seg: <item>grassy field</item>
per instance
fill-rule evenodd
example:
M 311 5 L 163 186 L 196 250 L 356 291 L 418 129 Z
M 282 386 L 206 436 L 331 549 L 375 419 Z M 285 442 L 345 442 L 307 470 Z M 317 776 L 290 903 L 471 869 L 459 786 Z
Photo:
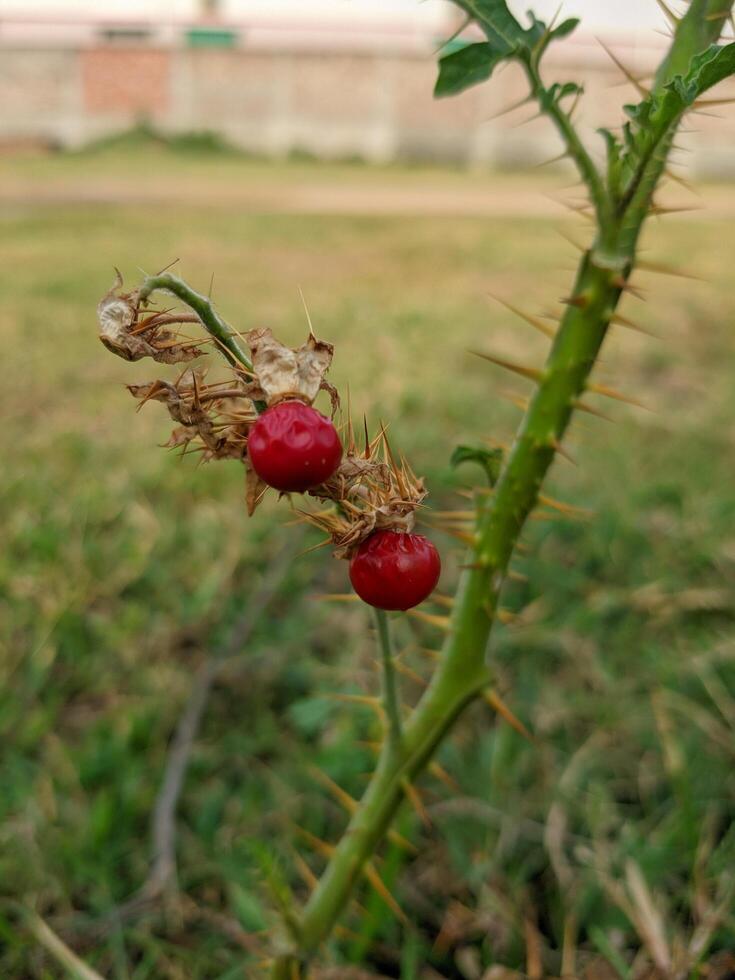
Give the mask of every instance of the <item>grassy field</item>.
M 244 515 L 242 470 L 234 462 L 204 466 L 161 449 L 170 427 L 158 405 L 137 412 L 123 385 L 167 370 L 113 359 L 97 341 L 94 308 L 118 265 L 129 282 L 178 258 L 180 273 L 205 291 L 214 272 L 214 295 L 225 316 L 240 329 L 269 324 L 289 343 L 300 343 L 307 327 L 297 288 L 303 289 L 318 334 L 337 344 L 332 380 L 350 395 L 355 416 L 390 422 L 392 440 L 429 479 L 433 507 L 451 507 L 472 473 L 453 473 L 447 463 L 455 444 L 509 441 L 518 413 L 504 395 L 524 392 L 522 383 L 467 353 L 473 348 L 538 365 L 546 341 L 487 297 L 491 292 L 534 312 L 560 309 L 576 254 L 557 228 L 584 239 L 584 228 L 547 216 L 548 177 L 538 187 L 538 216 L 528 212 L 533 182 L 487 175 L 258 162 L 148 147 L 114 147 L 77 157 L 0 160 L 0 177 L 25 191 L 0 217 L 1 418 L 0 681 L 0 976 L 13 980 L 69 976 L 38 939 L 41 919 L 103 977 L 119 980 L 223 980 L 257 976 L 274 905 L 267 883 L 279 878 L 303 895 L 324 861 L 310 836 L 334 841 L 346 818 L 320 772 L 359 797 L 378 731 L 371 711 L 332 696 L 375 690 L 372 638 L 363 608 L 315 600 L 320 593 L 347 592 L 346 568 L 323 551 L 300 554 L 319 538 L 290 528 L 288 509 L 270 502 L 252 521 Z M 645 259 L 681 267 L 705 281 L 639 273 L 647 303 L 628 296 L 622 311 L 656 336 L 616 327 L 597 376 L 646 404 L 643 410 L 599 398 L 596 405 L 618 424 L 586 415 L 575 423 L 567 446 L 577 465 L 556 463 L 549 491 L 591 512 L 588 519 L 531 522 L 505 604 L 520 617 L 496 632 L 490 653 L 502 696 L 536 736 L 533 745 L 483 707 L 470 712 L 441 756 L 442 771 L 421 781 L 427 821 L 407 807 L 399 827 L 418 854 L 387 844 L 379 873 L 413 925 L 402 925 L 379 895 L 365 887 L 322 960 L 346 980 L 355 965 L 387 977 L 478 980 L 493 963 L 524 972 L 632 978 L 672 961 L 697 976 L 714 955 L 735 954 L 735 508 L 733 224 L 715 210 L 656 221 L 647 232 Z M 177 810 L 178 889 L 158 900 L 129 905 L 152 869 L 150 826 L 172 733 L 208 658 L 231 648 L 252 594 L 284 555 L 293 556 L 243 650 L 225 659 L 215 678 Z M 318 194 L 307 214 L 269 213 L 257 195 L 351 181 L 363 197 L 422 186 L 448 194 L 445 213 L 320 213 Z M 439 643 L 431 629 L 401 617 L 395 622 L 405 654 L 404 698 L 414 700 L 431 665 L 420 649 Z M 453 540 L 437 537 L 445 557 L 444 591 L 451 590 L 460 557 Z M 113 198 L 82 203 L 72 189 L 95 179 Z M 452 193 L 475 193 L 479 215 L 451 213 Z M 141 201 L 117 200 L 114 191 L 133 180 Z M 488 216 L 486 193 L 504 200 L 503 212 Z

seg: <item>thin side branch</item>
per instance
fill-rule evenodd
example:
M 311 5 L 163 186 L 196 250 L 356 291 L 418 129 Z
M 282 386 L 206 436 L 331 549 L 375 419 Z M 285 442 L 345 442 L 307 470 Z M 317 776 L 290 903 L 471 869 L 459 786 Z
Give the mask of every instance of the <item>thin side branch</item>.
M 620 228 L 601 176 L 575 132 L 568 114 L 547 94 L 532 63 L 528 68 L 531 85 L 544 110 L 556 124 L 591 193 L 596 212 L 597 236 L 594 249 L 583 253 L 571 296 L 544 368 L 533 379 L 537 385 L 502 470 L 489 505 L 480 512 L 470 552 L 461 577 L 442 654 L 430 684 L 405 725 L 399 750 L 392 754 L 384 744 L 377 767 L 343 837 L 332 852 L 325 871 L 303 910 L 298 946 L 275 959 L 272 980 L 291 980 L 305 976 L 302 969 L 331 931 L 363 869 L 387 831 L 403 799 L 407 783 L 416 779 L 465 707 L 485 691 L 492 679 L 484 657 L 511 557 L 572 416 L 582 396 L 635 261 L 637 239 L 665 162 L 669 142 L 661 142 L 661 170 L 653 167 L 641 187 L 643 207 L 635 214 L 635 228 Z M 694 0 L 682 19 L 659 78 L 666 79 L 719 35 L 726 11 L 719 12 L 717 23 L 706 21 L 715 0 Z M 488 14 L 473 0 L 456 0 L 479 19 Z M 499 34 L 504 24 L 491 25 Z
M 588 191 L 599 222 L 608 220 L 611 208 L 610 200 L 605 185 L 603 177 L 583 143 L 569 114 L 562 108 L 557 99 L 546 98 L 546 90 L 535 66 L 527 64 L 525 67 L 533 95 L 538 102 L 540 110 L 552 120 L 564 142 L 566 154 L 574 163 Z
M 101 921 L 95 923 L 92 932 L 102 936 L 112 924 L 135 916 L 146 910 L 170 889 L 175 889 L 177 876 L 176 845 L 176 815 L 189 764 L 214 681 L 225 662 L 242 653 L 256 626 L 266 612 L 287 574 L 299 547 L 300 537 L 295 543 L 291 538 L 266 569 L 259 587 L 253 592 L 244 612 L 232 631 L 223 649 L 211 655 L 203 662 L 194 678 L 189 696 L 175 728 L 166 760 L 163 776 L 151 819 L 152 865 L 149 875 L 135 894 Z
M 22 913 L 25 924 L 28 930 L 35 939 L 74 980 L 104 980 L 104 978 L 80 959 L 48 925 L 38 914 L 23 908 Z
M 397 681 L 393 658 L 393 652 L 390 629 L 390 625 L 386 612 L 380 609 L 375 609 L 375 619 L 381 656 L 383 685 L 383 701 L 387 724 L 387 741 L 393 750 L 399 749 L 402 741 L 402 727 L 400 715 L 400 706 L 397 689 Z
M 176 727 L 152 819 L 153 866 L 149 877 L 141 892 L 157 895 L 176 880 L 176 813 L 190 759 L 213 684 L 218 672 L 225 661 L 242 653 L 254 630 L 274 598 L 293 561 L 294 543 L 291 539 L 267 568 L 260 585 L 251 595 L 246 608 L 223 650 L 209 657 L 201 666 L 193 682 L 191 693 Z
M 170 293 L 195 312 L 203 326 L 216 341 L 226 359 L 234 366 L 238 364 L 246 369 L 248 374 L 252 374 L 253 368 L 251 361 L 239 343 L 237 334 L 217 312 L 210 298 L 195 291 L 182 279 L 167 272 L 145 278 L 139 292 L 140 301 L 145 304 L 154 292 L 159 291 Z

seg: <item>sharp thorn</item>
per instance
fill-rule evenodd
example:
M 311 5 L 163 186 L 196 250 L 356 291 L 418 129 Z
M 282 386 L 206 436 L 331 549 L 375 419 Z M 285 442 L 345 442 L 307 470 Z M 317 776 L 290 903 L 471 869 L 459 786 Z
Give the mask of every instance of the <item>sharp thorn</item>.
M 539 318 L 524 312 L 509 302 L 492 293 L 488 293 L 495 301 L 523 320 L 547 337 L 553 339 L 556 332 Z
M 574 408 L 578 410 L 612 423 L 615 421 L 612 417 L 604 413 L 580 400 L 575 400 L 573 403 Z
M 408 616 L 436 627 L 446 633 L 450 632 L 451 626 L 451 622 L 449 617 L 429 613 L 417 608 L 413 608 L 406 611 Z
M 570 453 L 566 450 L 558 439 L 552 440 L 552 445 L 555 452 L 557 454 L 562 458 L 573 465 L 577 465 L 576 461 Z
M 353 813 L 358 806 L 358 802 L 345 791 L 325 773 L 313 765 L 309 765 L 308 770 L 313 777 L 324 786 L 348 813 Z
M 536 739 L 523 723 L 517 717 L 494 690 L 489 690 L 484 692 L 483 697 L 487 704 L 495 711 L 522 736 L 532 743 L 537 743 Z
M 652 203 L 649 209 L 649 213 L 654 216 L 660 217 L 664 217 L 671 214 L 676 214 L 703 210 L 703 205 L 677 206 L 663 206 Z
M 499 118 L 529 103 L 532 99 L 532 95 L 529 94 L 516 102 L 508 106 L 485 118 L 484 121 L 489 122 Z
M 592 512 L 587 509 L 564 503 L 544 494 L 538 494 L 538 502 L 543 505 L 559 512 L 567 516 L 588 517 L 592 517 Z
M 361 601 L 357 595 L 353 593 L 337 593 L 335 594 L 315 594 L 311 596 L 311 599 L 317 601 L 337 602 L 348 603 L 359 602 Z
M 577 241 L 563 229 L 557 227 L 556 232 L 582 254 L 587 251 L 587 247 Z
M 180 261 L 180 258 L 176 258 L 170 262 L 160 270 L 156 274 L 158 277 L 170 269 Z
M 315 336 L 313 328 L 312 322 L 307 304 L 302 290 L 299 285 L 298 289 L 304 309 L 306 316 L 309 329 L 310 336 L 313 337 Z
M 317 853 L 326 858 L 330 858 L 336 848 L 332 845 L 313 834 L 309 831 L 296 824 L 292 824 L 294 831 L 305 840 L 306 843 Z
M 671 27 L 675 30 L 680 22 L 681 18 L 676 15 L 667 5 L 663 0 L 655 0 L 666 17 Z
M 404 793 L 406 797 L 414 809 L 425 828 L 429 831 L 432 827 L 432 823 L 427 812 L 417 788 L 407 779 L 403 779 L 401 783 Z
M 450 775 L 438 762 L 432 761 L 429 765 L 428 770 L 447 786 L 448 789 L 454 793 L 459 793 L 459 785 Z
M 433 52 L 434 56 L 438 55 L 446 46 L 452 43 L 472 22 L 472 18 L 469 14 L 465 19 L 452 34 L 450 37 L 440 43 Z
M 394 916 L 400 920 L 404 925 L 408 926 L 408 920 L 405 914 L 391 894 L 389 890 L 378 874 L 372 862 L 370 860 L 364 865 L 363 872 L 369 883 L 390 909 Z
M 545 167 L 561 161 L 569 157 L 569 153 L 566 150 L 548 159 L 542 161 L 533 165 L 532 170 L 541 169 Z
M 434 525 L 437 529 L 448 535 L 457 539 L 470 547 L 474 547 L 477 543 L 476 534 L 453 527 Z
M 424 689 L 427 685 L 426 680 L 418 673 L 401 661 L 395 661 L 395 670 Z
M 639 269 L 646 271 L 675 277 L 679 277 L 699 281 L 703 280 L 695 274 L 686 272 L 676 267 L 669 266 L 665 264 L 651 262 L 639 260 L 636 264 Z
M 702 106 L 715 106 L 730 105 L 735 103 L 735 98 L 718 98 L 714 99 L 699 99 L 694 101 L 693 105 L 698 108 Z
M 440 652 L 427 647 L 419 647 L 418 652 L 435 662 L 442 658 Z
M 643 409 L 648 409 L 644 404 L 610 387 L 602 385 L 589 383 L 586 387 L 588 391 Z
M 600 46 L 617 68 L 624 74 L 626 78 L 639 94 L 642 99 L 647 99 L 651 94 L 650 89 L 647 89 L 645 85 L 642 85 L 632 72 L 628 69 L 605 43 L 598 36 L 597 41 Z
M 628 318 L 616 312 L 611 314 L 608 319 L 609 323 L 619 325 L 628 328 L 645 335 L 652 337 L 657 337 L 657 335 Z
M 589 299 L 583 294 L 578 294 L 580 295 L 563 298 L 559 301 L 565 305 L 572 306 L 579 309 L 585 309 L 589 304 Z
M 369 707 L 384 720 L 384 714 L 382 705 L 379 699 L 373 696 L 349 694 L 334 693 L 322 695 L 325 698 Z
M 540 382 L 544 376 L 543 372 L 534 368 L 517 364 L 491 355 L 476 351 L 469 352 L 496 365 L 536 382 Z

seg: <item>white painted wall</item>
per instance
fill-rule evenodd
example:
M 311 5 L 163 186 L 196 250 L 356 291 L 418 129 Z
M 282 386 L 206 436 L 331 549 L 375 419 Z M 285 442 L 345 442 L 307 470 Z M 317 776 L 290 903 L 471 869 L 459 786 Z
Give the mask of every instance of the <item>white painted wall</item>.
M 574 16 L 580 16 L 585 30 L 622 30 L 639 29 L 643 30 L 662 29 L 666 27 L 666 19 L 655 0 L 575 0 L 563 0 L 559 14 L 559 19 Z M 551 20 L 559 10 L 560 4 L 558 0 L 510 0 L 509 6 L 521 21 L 526 10 L 531 9 L 542 19 Z
M 413 23 L 424 25 L 440 25 L 447 7 L 444 0 L 221 0 L 221 9 L 225 15 L 237 18 L 253 14 L 275 20 L 294 20 L 312 23 L 362 21 L 371 20 L 385 22 Z M 0 0 L 0 18 L 4 14 L 20 15 L 34 18 L 45 15 L 61 16 L 144 17 L 167 19 L 192 18 L 199 12 L 199 0 Z M 660 28 L 666 23 L 655 0 L 563 0 L 562 16 L 583 15 L 585 27 L 591 30 L 605 29 Z M 540 17 L 552 18 L 559 5 L 559 0 L 510 0 L 511 7 L 520 18 L 532 6 Z
M 220 6 L 223 16 L 237 18 L 255 16 L 269 20 L 307 22 L 314 24 L 329 22 L 371 21 L 430 24 L 442 22 L 446 15 L 447 6 L 444 0 L 221 0 Z M 200 13 L 201 6 L 198 0 L 0 0 L 0 17 L 5 14 L 35 18 L 46 16 L 55 17 L 144 17 L 154 19 L 194 18 Z

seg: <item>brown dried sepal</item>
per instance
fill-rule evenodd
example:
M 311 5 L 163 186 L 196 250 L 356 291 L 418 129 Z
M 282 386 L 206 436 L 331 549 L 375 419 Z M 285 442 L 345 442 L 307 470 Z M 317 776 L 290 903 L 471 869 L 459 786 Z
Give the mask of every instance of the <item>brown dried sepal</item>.
M 127 386 L 131 394 L 143 404 L 150 399 L 165 404 L 172 419 L 181 425 L 173 431 L 167 446 L 172 447 L 187 446 L 194 441 L 198 442 L 206 460 L 232 458 L 245 459 L 248 432 L 256 417 L 252 404 L 245 393 L 245 387 L 237 377 L 211 385 L 204 384 L 203 376 L 188 370 L 174 385 L 159 379 L 148 384 Z
M 248 516 L 252 516 L 262 500 L 269 487 L 258 475 L 250 463 L 249 459 L 245 458 L 246 476 L 246 504 Z
M 335 547 L 334 554 L 336 558 L 350 558 L 359 545 L 376 529 L 412 532 L 415 521 L 415 512 L 426 496 L 423 479 L 416 477 L 404 459 L 398 464 L 392 454 L 384 429 L 372 443 L 366 442 L 364 453 L 358 454 L 350 426 L 346 453 L 341 465 L 329 481 L 309 491 L 311 495 L 323 500 L 331 500 L 338 504 L 338 509 L 316 512 L 298 511 L 303 519 L 325 531 Z
M 118 270 L 112 287 L 99 303 L 97 309 L 100 340 L 111 352 L 128 361 L 136 361 L 148 356 L 160 363 L 179 363 L 189 361 L 201 356 L 204 352 L 196 343 L 178 338 L 174 332 L 164 328 L 163 323 L 188 322 L 193 318 L 182 314 L 180 318 L 163 313 L 153 313 L 140 320 L 139 297 L 137 290 L 127 293 L 122 292 L 123 280 Z
M 333 414 L 340 405 L 336 389 L 323 379 L 333 358 L 333 345 L 319 340 L 311 333 L 304 345 L 297 349 L 287 348 L 276 339 L 269 328 L 259 328 L 247 332 L 246 340 L 250 348 L 256 379 L 249 390 L 252 399 L 264 401 L 270 406 L 287 399 L 298 399 L 308 404 L 312 403 L 321 389 L 328 390 L 332 402 Z

